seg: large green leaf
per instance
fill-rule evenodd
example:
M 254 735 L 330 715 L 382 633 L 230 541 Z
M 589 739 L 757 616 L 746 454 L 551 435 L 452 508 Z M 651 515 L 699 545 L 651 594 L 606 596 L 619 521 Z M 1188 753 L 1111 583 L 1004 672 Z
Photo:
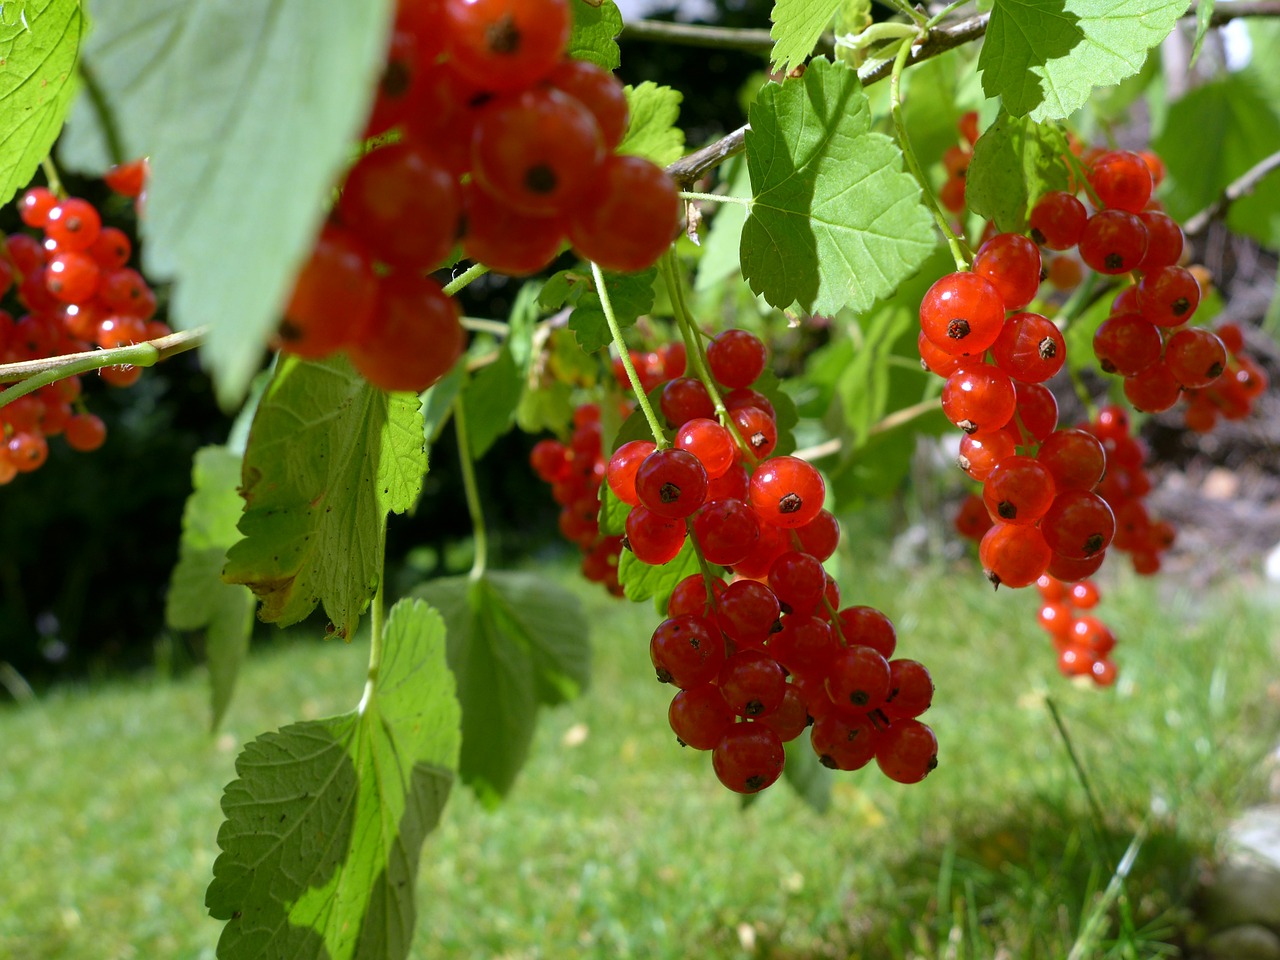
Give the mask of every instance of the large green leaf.
M 700 567 L 690 539 L 686 539 L 681 551 L 668 563 L 656 566 L 647 564 L 637 559 L 630 550 L 624 549 L 620 556 L 618 570 L 618 577 L 628 599 L 634 601 L 653 599 L 659 610 L 664 609 L 667 600 L 677 584 L 686 577 L 699 572 Z
M 127 157 L 151 156 L 146 219 L 142 220 L 144 265 L 153 280 L 176 280 L 169 317 L 181 329 L 212 325 L 201 356 L 215 377 L 219 398 L 228 406 L 241 398 L 259 365 L 296 271 L 306 257 L 363 122 L 384 57 L 392 0 L 325 5 L 322 16 L 312 0 L 230 3 L 219 0 L 94 0 L 90 7 L 95 27 L 82 52 L 108 110 L 119 147 Z M 60 151 L 63 163 L 88 172 L 101 171 L 112 158 L 102 121 L 88 97 L 79 98 Z
M 0 6 L 0 132 L 0 206 L 7 205 L 18 190 L 25 186 L 48 154 L 60 132 L 76 86 L 74 79 L 77 53 L 86 24 L 78 0 L 29 0 Z
M 573 59 L 590 61 L 610 71 L 618 69 L 621 61 L 619 48 L 615 38 L 622 31 L 623 19 L 614 0 L 604 0 L 600 3 L 590 3 L 585 0 L 570 0 L 573 22 L 572 30 L 566 55 Z
M 1066 118 L 1085 103 L 1094 87 L 1109 86 L 1140 71 L 1148 52 L 1166 37 L 1189 5 L 1189 0 L 995 0 L 979 61 L 984 89 L 989 97 L 1001 96 L 1005 109 L 1016 116 L 1030 115 L 1035 121 Z
M 399 960 L 408 956 L 416 918 L 415 885 L 423 840 L 438 822 L 452 783 L 459 752 L 459 709 L 452 676 L 446 666 L 444 628 L 439 615 L 419 601 L 404 601 L 394 606 L 384 630 L 382 664 L 356 711 L 339 717 L 294 724 L 250 742 L 236 761 L 237 779 L 227 786 L 221 805 L 227 818 L 217 835 L 220 849 L 205 902 L 213 918 L 227 921 L 217 948 L 219 960 L 282 957 L 311 960 Z
M 684 144 L 684 132 L 676 126 L 682 95 L 679 91 L 647 80 L 636 86 L 628 85 L 625 89 L 630 118 L 628 128 L 616 152 L 620 154 L 644 157 L 661 166 L 668 166 L 682 155 Z
M 414 591 L 438 608 L 448 628 L 448 661 L 456 677 L 462 710 L 462 749 L 459 770 L 462 778 L 486 804 L 494 805 L 509 791 L 530 749 L 539 705 L 557 705 L 577 695 L 589 682 L 591 652 L 586 621 L 575 596 L 555 583 L 530 573 L 493 572 L 474 580 L 464 576 L 432 581 Z
M 796 303 L 810 312 L 833 314 L 846 305 L 863 311 L 915 272 L 934 247 L 933 222 L 921 199 L 919 185 L 904 169 L 901 153 L 889 137 L 870 131 L 871 113 L 855 72 L 846 66 L 815 58 L 801 79 L 766 85 L 751 110 L 746 146 L 754 199 L 741 236 L 741 265 L 752 290 L 780 309 Z
M 775 43 L 771 54 L 772 70 L 784 73 L 804 61 L 812 52 L 823 32 L 829 25 L 844 0 L 775 0 L 770 19 L 774 22 L 769 36 Z
M 1171 105 L 1166 126 L 1153 145 L 1166 164 L 1169 179 L 1162 194 L 1170 215 L 1181 221 L 1212 204 L 1230 184 L 1280 145 L 1280 102 L 1267 96 L 1267 87 L 1248 72 L 1222 78 L 1195 89 Z M 1226 221 L 1233 230 L 1251 235 L 1272 249 L 1280 249 L 1280 174 L 1273 173 L 1259 182 L 1251 195 L 1230 207 Z
M 383 561 L 383 544 L 387 512 L 407 511 L 416 501 L 426 469 L 424 430 L 418 396 L 406 393 L 387 393 L 370 387 L 343 358 L 311 363 L 290 356 L 281 361 L 256 415 L 244 461 L 242 491 L 246 509 L 238 527 L 245 537 L 229 550 L 224 579 L 251 587 L 263 602 L 260 618 L 286 625 L 302 620 L 320 603 L 342 637 L 353 637 L 358 618 L 377 588 Z
M 197 451 L 193 468 L 193 490 L 184 509 L 178 562 L 174 569 L 166 598 L 166 623 L 174 630 L 203 630 L 211 689 L 211 726 L 216 730 L 230 701 L 239 667 L 247 655 L 253 620 L 254 596 L 246 587 L 222 581 L 221 573 L 228 548 L 241 537 L 237 528 L 243 505 L 237 489 L 240 483 L 242 456 L 225 447 L 211 446 Z
M 1030 207 L 1044 192 L 1066 189 L 1069 179 L 1067 166 L 1056 149 L 1062 137 L 1055 131 L 1026 117 L 1015 117 L 1003 110 L 996 121 L 977 141 L 966 177 L 965 199 L 970 211 L 993 221 L 1000 231 L 1025 232 Z

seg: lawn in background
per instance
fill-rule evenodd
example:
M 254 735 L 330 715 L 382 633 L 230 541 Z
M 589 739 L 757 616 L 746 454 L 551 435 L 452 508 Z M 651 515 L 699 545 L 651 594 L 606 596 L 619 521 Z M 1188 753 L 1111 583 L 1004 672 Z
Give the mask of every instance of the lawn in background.
M 679 748 L 665 723 L 671 690 L 654 682 L 646 642 L 658 619 L 651 606 L 614 603 L 565 572 L 587 605 L 597 654 L 593 688 L 579 701 L 543 714 L 531 759 L 504 806 L 489 813 L 463 789 L 456 789 L 439 831 L 428 839 L 422 863 L 415 958 L 993 957 L 1001 947 L 1018 957 L 1153 955 L 1176 931 L 1199 858 L 1209 854 L 1224 820 L 1262 791 L 1262 761 L 1277 739 L 1277 597 L 1264 585 L 1195 595 L 1169 580 L 1105 577 L 1102 614 L 1120 638 L 1121 679 L 1111 691 L 1073 685 L 1057 676 L 1051 645 L 1035 625 L 1032 592 L 992 591 L 972 567 L 903 571 L 865 560 L 841 570 L 845 602 L 880 605 L 899 625 L 899 654 L 926 662 L 938 688 L 926 718 L 940 737 L 940 767 L 919 786 L 894 785 L 873 768 L 838 777 L 828 813 L 817 815 L 780 783 L 747 810 L 715 781 L 707 755 Z M 207 695 L 199 671 L 177 681 L 135 680 L 59 690 L 36 703 L 0 711 L 0 958 L 212 958 L 220 927 L 202 909 L 221 820 L 218 803 L 241 742 L 292 721 L 349 710 L 362 692 L 366 644 L 288 642 L 254 653 L 221 734 L 207 735 Z M 1044 700 L 1056 702 L 1105 818 L 1097 823 Z M 1119 901 L 1098 904 L 1117 861 L 1139 832 L 1143 842 Z

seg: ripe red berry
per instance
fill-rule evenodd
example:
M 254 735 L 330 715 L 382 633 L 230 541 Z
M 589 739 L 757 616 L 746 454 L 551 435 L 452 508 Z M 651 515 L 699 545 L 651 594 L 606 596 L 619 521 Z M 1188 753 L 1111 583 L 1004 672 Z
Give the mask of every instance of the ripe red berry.
M 748 331 L 739 329 L 729 329 L 719 334 L 711 340 L 706 349 L 707 359 L 712 374 L 718 382 L 729 388 L 745 388 L 755 381 L 763 371 L 767 358 L 766 346 L 758 337 Z
M 999 334 L 1004 322 L 1005 304 L 997 288 L 983 276 L 966 272 L 957 272 L 942 277 L 931 286 L 922 301 L 920 309 L 921 329 L 929 340 L 942 351 L 954 355 L 979 356 L 989 348 Z
M 867 646 L 856 645 L 847 647 L 834 657 L 828 667 L 825 686 L 832 703 L 840 707 L 871 711 L 881 706 L 889 696 L 891 675 L 888 662 L 879 652 Z
M 1181 228 L 1171 217 L 1158 211 L 1145 210 L 1137 214 L 1149 233 L 1147 250 L 1137 269 L 1145 273 L 1167 266 L 1173 266 L 1178 262 L 1183 250 L 1184 238 Z
M 599 126 L 606 151 L 613 151 L 621 141 L 626 131 L 629 119 L 627 102 L 623 86 L 612 73 L 586 60 L 563 60 L 546 79 L 549 84 L 581 102 L 591 111 Z
M 1116 519 L 1110 507 L 1103 498 L 1092 492 L 1077 489 L 1060 492 L 1039 525 L 1044 539 L 1054 553 L 1073 559 L 1087 559 L 1106 549 L 1115 535 Z
M 729 585 L 718 600 L 717 622 L 726 635 L 739 644 L 745 646 L 762 646 L 771 634 L 779 630 L 780 605 L 771 590 L 764 584 L 754 580 L 740 579 Z
M 1006 310 L 1021 310 L 1035 297 L 1040 285 L 1042 264 L 1039 250 L 1031 240 L 1021 234 L 1001 233 L 985 242 L 978 250 L 972 265 L 974 273 L 989 280 L 1001 295 Z
M 368 327 L 374 315 L 378 297 L 378 284 L 367 252 L 356 237 L 336 225 L 325 225 L 309 258 L 298 274 L 290 300 L 284 311 L 279 330 L 282 348 L 307 358 L 316 359 L 331 354 Z M 119 274 L 134 273 L 123 269 Z
M 1054 432 L 1042 442 L 1035 459 L 1045 466 L 1053 478 L 1055 490 L 1093 490 L 1102 478 L 1106 467 L 1106 457 L 1104 447 L 1099 439 L 1087 431 L 1079 429 L 1068 429 Z
M 638 467 L 635 477 L 636 493 L 642 505 L 658 516 L 673 519 L 681 519 L 689 516 L 705 502 L 708 481 L 706 471 L 696 457 L 686 451 L 674 448 L 653 451 Z
M 1086 224 L 1078 245 L 1079 253 L 1084 262 L 1097 272 L 1113 275 L 1134 270 L 1144 257 L 1147 245 L 1146 227 L 1136 215 L 1122 210 L 1106 209 L 1094 214 Z
M 736 715 L 746 718 L 758 719 L 776 712 L 782 705 L 787 690 L 786 673 L 773 657 L 757 649 L 743 649 L 726 658 L 717 675 L 716 682 L 724 699 Z
M 752 507 L 765 522 L 778 527 L 792 529 L 803 526 L 815 518 L 822 508 L 825 495 L 825 484 L 817 470 L 807 462 L 791 456 L 780 456 L 763 461 L 751 477 L 749 496 Z
M 1140 155 L 1131 151 L 1117 150 L 1104 153 L 1094 161 L 1089 180 L 1103 207 L 1119 209 L 1137 214 L 1143 210 L 1151 196 L 1153 185 L 1151 170 Z
M 99 213 L 88 201 L 77 198 L 69 198 L 48 210 L 44 227 L 47 238 L 55 242 L 61 252 L 73 251 L 82 252 L 88 250 L 97 239 L 101 229 L 101 219 Z
M 1004 429 L 993 432 L 982 432 L 964 435 L 960 441 L 957 463 L 970 477 L 981 482 L 986 480 L 998 463 L 1016 454 L 1016 443 L 1012 436 Z
M 149 160 L 144 157 L 110 167 L 103 175 L 103 180 L 110 189 L 123 196 L 137 198 L 144 190 L 149 173 Z
M 20 218 L 25 225 L 39 229 L 46 225 L 49 214 L 58 204 L 57 198 L 48 188 L 39 186 L 31 188 L 24 192 L 18 204 L 18 211 Z
M 715 678 L 725 660 L 725 645 L 718 628 L 712 619 L 695 615 L 685 615 L 662 621 L 655 630 L 650 640 L 650 656 L 659 681 L 673 684 L 685 689 L 706 683 Z
M 1148 413 L 1157 413 L 1171 408 L 1177 401 L 1181 394 L 1181 385 L 1167 363 L 1162 360 L 1145 368 L 1136 374 L 1126 378 L 1123 387 L 1126 398 L 1137 410 Z
M 701 462 L 710 481 L 722 476 L 736 463 L 737 449 L 732 434 L 713 419 L 695 418 L 684 423 L 676 433 L 675 446 L 692 454 Z
M 1046 466 L 1035 459 L 1025 456 L 1011 456 L 999 462 L 983 484 L 983 499 L 992 516 L 1010 524 L 1028 524 L 1036 522 L 1049 508 L 1054 501 L 1055 491 L 1052 475 Z
M 376 309 L 363 335 L 347 345 L 347 352 L 354 366 L 371 384 L 385 390 L 421 392 L 447 374 L 464 351 L 465 339 L 458 306 L 433 279 L 406 273 L 397 273 L 382 279 Z
M 712 751 L 713 769 L 723 785 L 736 792 L 746 794 L 759 792 L 774 783 L 781 774 L 786 759 L 782 743 L 775 731 L 763 723 L 746 722 L 733 725 Z
M 712 750 L 734 725 L 735 717 L 715 683 L 708 682 L 697 686 L 680 690 L 672 700 L 668 712 L 669 723 L 681 744 L 697 750 Z
M 730 417 L 737 429 L 739 435 L 746 444 L 752 457 L 758 460 L 766 459 L 772 454 L 777 442 L 777 430 L 775 418 L 767 411 L 758 407 L 746 406 L 733 409 L 730 413 Z
M 1114 313 L 1100 325 L 1093 338 L 1093 349 L 1103 372 L 1131 376 L 1159 361 L 1163 350 L 1163 345 L 1158 328 L 1139 313 Z
M 1034 583 L 1047 569 L 1052 553 L 1038 525 L 997 523 L 984 536 L 980 544 L 979 556 L 988 578 L 996 586 L 1023 587 Z
M 472 181 L 464 187 L 462 193 L 465 228 L 461 240 L 465 256 L 484 264 L 497 272 L 513 276 L 526 276 L 542 270 L 554 260 L 566 242 L 567 224 L 562 216 L 535 216 L 521 213 L 504 201 L 493 196 Z
M 924 779 L 937 765 L 937 741 L 933 732 L 928 726 L 913 719 L 895 720 L 880 737 L 875 754 L 878 766 L 889 778 L 901 783 L 915 783 Z
M 839 525 L 833 514 L 826 510 L 821 510 L 810 522 L 794 530 L 803 550 L 813 556 L 820 562 L 824 562 L 834 554 L 839 540 Z
M 719 499 L 705 503 L 693 516 L 693 535 L 708 562 L 723 566 L 733 567 L 747 558 L 760 538 L 759 522 L 753 510 L 740 499 Z
M 881 734 L 863 714 L 853 714 L 829 710 L 817 714 L 811 734 L 811 745 L 820 762 L 830 769 L 849 771 L 861 769 L 875 756 Z
M 567 46 L 571 24 L 570 9 L 566 0 L 444 0 L 445 21 L 439 28 L 446 35 L 451 67 L 482 88 L 494 91 L 518 91 L 529 87 L 552 72 Z
M 931 704 L 935 686 L 927 669 L 917 661 L 905 659 L 890 660 L 890 693 L 881 709 L 890 720 L 909 719 L 917 717 L 927 711 Z
M 1216 334 L 1203 328 L 1192 327 L 1179 330 L 1170 337 L 1165 346 L 1165 361 L 1174 377 L 1184 389 L 1197 389 L 1206 387 L 1222 376 L 1226 366 L 1227 355 L 1225 347 Z
M 625 273 L 643 270 L 654 264 L 675 239 L 680 219 L 680 199 L 674 182 L 662 168 L 641 157 L 613 155 L 605 160 L 594 175 L 579 182 L 588 183 L 588 189 L 571 211 L 569 234 L 571 242 L 580 255 L 604 268 Z
M 663 387 L 659 404 L 663 414 L 671 425 L 678 428 L 688 421 L 701 418 L 714 420 L 716 414 L 714 404 L 704 385 L 697 378 L 679 377 L 668 381 Z
M 548 216 L 565 212 L 584 184 L 594 184 L 606 172 L 600 167 L 604 154 L 599 128 L 589 110 L 576 100 L 552 88 L 535 87 L 494 100 L 481 109 L 472 138 L 473 172 L 481 186 L 525 215 Z M 586 203 L 585 197 L 575 210 Z
M 1040 198 L 1032 209 L 1029 220 L 1031 236 L 1036 242 L 1054 250 L 1066 250 L 1079 244 L 1088 216 L 1085 206 L 1073 195 L 1062 191 L 1051 191 Z
M 1199 283 L 1191 272 L 1179 266 L 1168 266 L 1159 268 L 1144 275 L 1137 288 L 1138 305 L 1142 315 L 1151 322 L 1162 327 L 1176 327 L 1188 321 L 1194 313 L 1200 301 L 1201 293 Z
M 1017 399 L 1013 383 L 1007 374 L 992 364 L 976 362 L 967 364 L 954 372 L 947 380 L 942 391 L 941 404 L 944 413 L 952 423 L 967 433 L 998 430 L 1009 422 L 1015 410 Z
M 1008 318 L 991 349 L 995 363 L 1011 377 L 1021 382 L 1040 383 L 1049 380 L 1060 371 L 1066 360 L 1066 345 L 1062 334 L 1054 323 L 1040 314 L 1021 312 Z
M 95 450 L 102 446 L 105 441 L 107 431 L 104 422 L 92 413 L 81 413 L 73 416 L 66 423 L 63 434 L 69 446 L 75 450 L 85 452 Z
M 636 440 L 624 444 L 615 451 L 608 464 L 606 472 L 607 481 L 610 488 L 620 501 L 630 506 L 637 506 L 641 501 L 636 491 L 636 474 L 642 462 L 656 450 L 654 441 L 644 440 Z
M 650 565 L 662 565 L 675 558 L 683 546 L 688 531 L 683 520 L 667 518 L 654 514 L 641 505 L 632 508 L 625 521 L 626 545 L 640 561 Z
M 826 575 L 820 562 L 808 553 L 792 550 L 782 554 L 774 560 L 768 575 L 769 586 L 786 612 L 791 613 L 809 614 L 815 610 L 822 600 L 826 585 Z

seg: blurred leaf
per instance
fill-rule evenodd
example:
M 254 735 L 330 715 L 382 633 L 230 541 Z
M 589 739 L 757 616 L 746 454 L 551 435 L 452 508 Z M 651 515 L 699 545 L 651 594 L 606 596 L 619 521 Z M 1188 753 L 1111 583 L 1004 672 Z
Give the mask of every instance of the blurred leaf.
M 459 758 L 459 710 L 452 676 L 445 666 L 443 625 L 439 615 L 420 602 L 404 601 L 393 607 L 385 627 L 383 662 L 376 680 L 355 712 L 322 720 L 296 723 L 248 743 L 236 761 L 237 778 L 225 790 L 221 806 L 227 818 L 218 833 L 219 853 L 205 900 L 211 916 L 227 922 L 218 944 L 218 957 L 227 960 L 280 956 L 352 960 L 369 957 L 401 960 L 409 955 L 416 919 L 415 886 L 423 841 L 439 822 Z
M 192 472 L 193 490 L 184 507 L 178 562 L 175 566 L 166 599 L 166 625 L 175 630 L 203 630 L 211 691 L 211 729 L 217 729 L 229 704 L 240 665 L 247 656 L 255 603 L 251 590 L 222 581 L 221 573 L 228 548 L 241 537 L 237 528 L 243 505 L 237 489 L 241 479 L 242 456 L 220 446 L 207 446 L 196 452 Z
M 457 680 L 458 697 L 462 708 L 462 744 L 459 772 L 463 780 L 487 806 L 495 806 L 510 789 L 530 750 L 539 706 L 560 704 L 575 697 L 589 682 L 591 651 L 585 618 L 576 597 L 555 582 L 527 573 L 493 572 L 474 580 L 467 576 L 430 581 L 413 592 L 437 607 L 448 629 L 448 662 Z
M 832 771 L 823 766 L 811 746 L 807 730 L 798 738 L 784 744 L 786 759 L 782 778 L 806 804 L 818 813 L 826 813 L 831 803 L 831 794 L 834 777 Z
M 626 133 L 616 152 L 621 155 L 632 155 L 644 157 L 663 167 L 672 163 L 682 155 L 684 147 L 684 132 L 675 125 L 683 95 L 677 90 L 645 81 L 638 85 L 625 87 L 630 119 Z
M 796 450 L 795 431 L 799 418 L 794 400 L 782 388 L 782 383 L 771 370 L 766 369 L 752 385 L 752 388 L 765 395 L 770 401 L 774 408 L 778 438 L 774 453 L 778 455 L 788 454 Z
M 714 204 L 714 212 L 702 243 L 702 253 L 698 260 L 694 289 L 700 293 L 711 289 L 720 282 L 740 275 L 739 250 L 742 230 L 747 214 L 747 206 L 737 203 Z M 745 161 L 736 156 L 726 165 L 725 178 L 728 184 L 728 195 L 738 197 L 748 197 L 751 190 L 749 173 Z
M 808 312 L 834 314 L 844 306 L 863 311 L 915 272 L 934 247 L 933 223 L 914 178 L 903 170 L 903 158 L 891 138 L 870 131 L 871 115 L 855 71 L 819 58 L 812 61 L 801 79 L 765 86 L 751 112 L 746 148 L 754 197 L 741 239 L 741 268 L 752 290 L 780 309 L 797 303 Z
M 630 514 L 631 507 L 620 500 L 606 481 L 600 488 L 600 502 L 599 523 L 600 533 L 606 536 L 620 536 L 624 534 L 626 517 Z
M 843 0 L 775 0 L 770 18 L 773 23 L 770 34 L 774 44 L 771 56 L 772 69 L 776 72 L 786 72 L 805 61 L 841 6 Z
M 283 357 L 257 411 L 244 460 L 242 492 L 246 510 L 238 526 L 244 538 L 229 549 L 224 579 L 251 587 L 262 602 L 261 619 L 286 625 L 303 620 L 320 602 L 343 638 L 353 637 L 359 616 L 376 590 L 383 563 L 383 545 L 387 512 L 404 512 L 416 502 L 427 466 L 422 415 L 417 394 L 376 391 L 340 356 L 318 363 Z
M 497 439 L 510 430 L 515 421 L 523 393 L 529 364 L 533 326 L 538 314 L 538 285 L 526 283 L 517 294 L 508 321 L 508 332 L 499 351 L 496 361 L 483 367 L 467 380 L 461 394 L 465 410 L 471 456 L 477 460 L 483 457 Z
M 566 55 L 567 59 L 586 60 L 612 72 L 619 67 L 621 60 L 619 48 L 615 39 L 623 27 L 623 18 L 614 0 L 605 0 L 598 4 L 589 3 L 584 0 L 570 0 L 573 22 Z
M 110 113 L 124 158 L 151 157 L 146 217 L 141 220 L 144 266 L 151 279 L 174 282 L 169 321 L 182 330 L 211 325 L 200 356 L 213 376 L 224 407 L 240 401 L 260 364 L 297 270 L 308 254 L 369 109 L 371 94 L 383 68 L 392 0 L 336 4 L 319 16 L 312 0 L 283 0 L 249 4 L 202 0 L 96 0 L 89 5 L 94 27 L 81 52 Z M 77 100 L 59 150 L 64 165 L 88 173 L 100 173 L 112 161 L 102 120 L 89 96 Z
M 455 364 L 448 374 L 421 395 L 424 423 L 424 434 L 428 447 L 436 442 L 452 411 L 452 405 L 462 386 L 466 375 L 465 364 Z
M 1030 115 L 1033 120 L 1064 119 L 1085 104 L 1094 88 L 1110 86 L 1140 71 L 1149 50 L 1164 40 L 1190 4 L 1188 0 L 1041 0 L 1033 4 L 1018 0 L 995 0 L 979 60 L 983 87 L 989 97 L 1001 97 L 1006 110 L 1016 116 Z
M 49 154 L 62 128 L 77 85 L 75 75 L 77 54 L 86 25 L 79 0 L 28 0 L 0 10 L 0 128 L 5 132 L 0 141 L 0 206 L 5 206 L 32 178 L 43 159 Z
M 1152 146 L 1165 162 L 1168 177 L 1161 194 L 1170 215 L 1181 222 L 1213 203 L 1232 182 L 1274 151 L 1280 143 L 1280 102 L 1267 97 L 1266 87 L 1248 73 L 1238 73 L 1204 84 L 1171 104 L 1165 128 Z M 1250 235 L 1272 249 L 1280 248 L 1280 177 L 1274 173 L 1260 181 L 1248 199 L 1232 204 L 1225 220 L 1232 230 Z
M 994 220 L 1000 232 L 1025 232 L 1030 206 L 1047 191 L 1067 189 L 1070 171 L 1056 149 L 1062 138 L 1055 130 L 1024 117 L 1015 117 L 1003 111 L 977 141 L 966 178 L 965 200 L 969 209 L 984 218 Z

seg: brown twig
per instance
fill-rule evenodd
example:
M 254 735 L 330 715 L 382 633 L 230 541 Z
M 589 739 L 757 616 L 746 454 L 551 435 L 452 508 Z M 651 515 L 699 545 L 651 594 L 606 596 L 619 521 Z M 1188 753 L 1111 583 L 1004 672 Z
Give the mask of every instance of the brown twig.
M 1280 167 L 1280 150 L 1260 161 L 1225 188 L 1219 197 L 1203 210 L 1189 218 L 1183 226 L 1184 235 L 1193 236 L 1203 232 L 1212 221 L 1222 216 L 1233 202 L 1250 193 L 1263 178 Z
M 682 189 L 686 189 L 707 173 L 745 148 L 745 134 L 749 127 L 744 125 L 716 141 L 668 165 L 667 171 Z M 906 63 L 908 67 L 932 58 L 984 36 L 989 22 L 989 15 L 985 14 L 931 29 L 922 43 L 913 49 Z M 1209 22 L 1216 27 L 1241 17 L 1280 17 L 1280 0 L 1238 0 L 1228 3 L 1218 3 Z M 860 72 L 860 79 L 865 86 L 887 78 L 892 72 L 892 62 L 879 62 L 865 73 Z M 1195 17 L 1194 9 L 1183 19 Z

